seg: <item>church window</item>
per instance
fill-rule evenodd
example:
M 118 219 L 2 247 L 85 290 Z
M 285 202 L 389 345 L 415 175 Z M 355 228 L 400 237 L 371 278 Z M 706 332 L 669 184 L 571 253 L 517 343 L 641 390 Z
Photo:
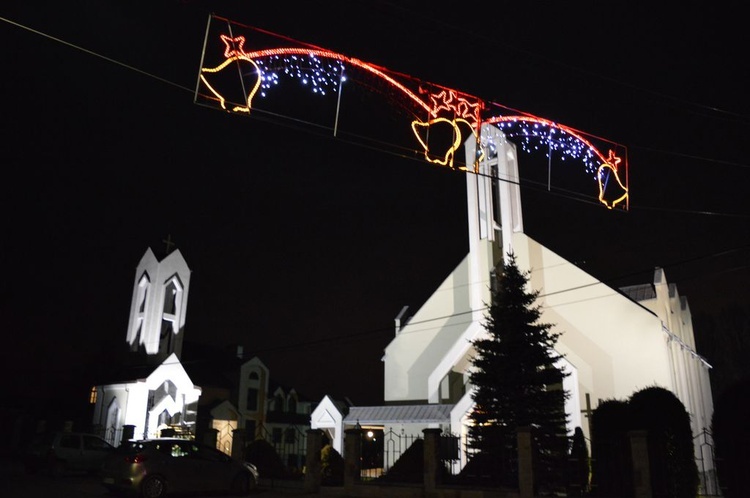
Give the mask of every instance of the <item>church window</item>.
M 290 396 L 288 400 L 288 412 L 291 413 L 296 413 L 297 411 L 297 401 L 296 397 L 292 396 Z
M 250 381 L 251 380 L 259 380 L 259 377 L 257 373 L 258 372 L 254 372 L 254 371 L 250 373 L 248 377 Z
M 258 389 L 252 387 L 247 389 L 247 394 L 246 409 L 253 411 L 257 410 L 258 406 Z
M 171 419 L 167 410 L 164 410 L 159 414 L 158 419 L 158 423 L 160 426 L 163 425 L 168 425 L 171 423 Z
M 169 314 L 175 314 L 176 304 L 177 290 L 175 286 L 174 281 L 170 281 L 165 290 L 164 307 L 163 312 Z
M 96 386 L 94 386 L 90 389 L 89 398 L 89 403 L 91 404 L 95 404 L 97 400 L 97 396 L 98 394 Z
M 284 406 L 284 399 L 283 397 L 280 393 L 275 396 L 275 402 L 274 400 L 275 405 L 274 408 L 275 412 L 283 412 Z
M 147 273 L 144 273 L 139 282 L 138 287 L 138 302 L 139 304 L 138 309 L 138 313 L 142 314 L 145 310 L 146 301 L 148 289 L 150 283 L 149 278 Z

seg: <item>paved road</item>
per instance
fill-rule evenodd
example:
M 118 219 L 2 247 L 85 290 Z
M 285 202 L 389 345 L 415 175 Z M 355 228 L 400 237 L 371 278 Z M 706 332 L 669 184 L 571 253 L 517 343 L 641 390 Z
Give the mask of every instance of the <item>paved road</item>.
M 0 463 L 0 497 L 5 498 L 82 498 L 97 497 L 114 498 L 101 484 L 98 476 L 81 473 L 70 473 L 58 478 L 54 478 L 44 472 L 32 475 L 27 474 L 20 463 L 3 459 Z M 252 494 L 250 498 L 291 498 L 305 494 L 299 486 L 291 487 L 285 483 L 263 481 L 257 491 Z M 205 495 L 205 496 L 227 498 L 234 498 L 233 495 L 222 494 Z M 191 495 L 191 498 L 205 498 L 203 495 Z M 319 495 L 305 495 L 327 497 L 326 492 Z

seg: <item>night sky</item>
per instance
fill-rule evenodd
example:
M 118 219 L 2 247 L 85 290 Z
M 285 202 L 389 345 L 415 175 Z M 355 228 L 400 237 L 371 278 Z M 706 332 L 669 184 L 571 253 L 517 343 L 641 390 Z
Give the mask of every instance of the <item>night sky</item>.
M 658 265 L 688 300 L 693 314 L 715 314 L 733 304 L 748 305 L 749 208 L 746 200 L 750 169 L 744 149 L 750 129 L 749 67 L 740 15 L 714 2 L 650 6 L 619 2 L 530 2 L 449 10 L 424 2 L 335 1 L 327 2 L 215 2 L 183 0 L 164 2 L 100 1 L 60 2 L 10 1 L 0 7 L 2 145 L 0 316 L 4 341 L 0 361 L 12 392 L 56 395 L 88 382 L 124 345 L 135 267 L 148 246 L 162 257 L 167 236 L 176 243 L 192 270 L 185 340 L 231 348 L 238 344 L 270 366 L 272 376 L 317 401 L 323 395 L 347 396 L 359 405 L 382 402 L 382 353 L 394 333 L 393 320 L 405 304 L 415 311 L 467 253 L 465 173 L 290 125 L 223 113 L 192 102 L 209 13 L 316 45 L 554 121 L 627 146 L 630 169 L 630 211 L 615 211 L 540 187 L 536 180 L 547 175 L 535 158 L 520 155 L 525 232 L 613 287 L 651 281 Z

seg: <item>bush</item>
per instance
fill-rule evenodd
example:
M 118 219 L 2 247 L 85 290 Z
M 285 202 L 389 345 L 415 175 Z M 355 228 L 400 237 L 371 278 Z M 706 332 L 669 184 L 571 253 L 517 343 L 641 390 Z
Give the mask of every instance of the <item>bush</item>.
M 630 448 L 627 434 L 630 415 L 627 401 L 610 399 L 602 402 L 593 412 L 591 421 L 592 431 L 592 474 L 591 487 L 593 496 L 631 496 L 633 492 L 632 466 L 630 456 Z
M 286 471 L 283 462 L 271 444 L 262 439 L 257 439 L 247 444 L 245 451 L 245 460 L 254 464 L 257 468 L 261 478 L 282 478 L 286 476 Z
M 699 482 L 698 470 L 695 461 L 692 432 L 689 415 L 681 401 L 669 390 L 658 387 L 649 387 L 634 393 L 631 397 L 629 403 L 634 429 L 646 430 L 648 434 L 648 444 L 652 489 L 655 496 L 668 496 L 672 498 L 694 498 L 697 493 Z
M 648 387 L 634 393 L 628 401 L 606 400 L 594 411 L 592 419 L 592 452 L 593 468 L 592 487 L 594 496 L 630 496 L 633 492 L 633 469 L 631 459 L 629 432 L 636 430 L 647 431 L 651 484 L 653 495 L 674 498 L 694 498 L 697 494 L 699 479 L 694 454 L 692 433 L 689 415 L 680 400 L 669 390 L 659 387 Z
M 389 470 L 382 476 L 378 480 L 390 482 L 401 482 L 408 483 L 423 482 L 424 478 L 424 441 L 421 439 L 416 439 L 410 447 L 403 453 Z

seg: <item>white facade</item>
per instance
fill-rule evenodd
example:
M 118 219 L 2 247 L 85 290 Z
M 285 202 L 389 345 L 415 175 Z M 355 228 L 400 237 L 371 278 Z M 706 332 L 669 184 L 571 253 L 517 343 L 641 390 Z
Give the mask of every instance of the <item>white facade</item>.
M 93 422 L 94 426 L 102 428 L 104 435 L 112 444 L 119 445 L 124 426 L 133 426 L 133 438 L 149 438 L 158 436 L 161 430 L 168 428 L 179 428 L 184 431 L 194 433 L 197 414 L 197 407 L 201 389 L 193 384 L 180 361 L 190 279 L 190 271 L 179 250 L 175 250 L 159 262 L 152 251 L 148 248 L 136 269 L 126 341 L 133 354 L 141 354 L 142 364 L 127 371 L 131 376 L 113 383 L 97 386 Z
M 344 415 L 339 407 L 330 397 L 326 395 L 312 412 L 310 425 L 312 429 L 319 429 L 323 431 L 329 440 L 333 448 L 339 453 L 343 455 L 344 426 L 343 423 Z
M 691 319 L 686 300 L 678 296 L 675 288 L 667 284 L 663 271 L 656 270 L 653 298 L 637 302 L 624 292 L 609 287 L 525 234 L 521 214 L 516 149 L 496 127 L 484 125 L 481 142 L 486 155 L 495 150 L 479 164 L 479 175 L 467 174 L 470 251 L 405 326 L 400 326 L 384 354 L 384 399 L 386 404 L 450 403 L 454 405 L 450 419 L 451 433 L 465 436 L 465 420 L 473 405 L 468 377 L 472 352 L 471 341 L 486 333 L 482 326 L 490 293 L 490 275 L 502 256 L 512 250 L 521 271 L 530 271 L 529 290 L 540 290 L 538 303 L 543 311 L 541 322 L 554 324 L 553 330 L 563 332 L 555 349 L 565 357 L 561 365 L 570 373 L 563 387 L 572 395 L 566 406 L 570 433 L 579 425 L 590 438 L 586 414 L 602 400 L 614 398 L 625 400 L 638 390 L 652 386 L 664 387 L 677 395 L 690 414 L 695 434 L 709 426 L 713 407 L 708 377 L 708 365 L 695 351 Z M 476 155 L 473 139 L 465 144 L 468 165 Z M 501 179 L 494 187 L 491 180 L 493 176 Z
M 139 262 L 136 272 L 126 339 L 133 352 L 141 349 L 148 355 L 160 355 L 165 356 L 174 352 L 180 357 L 187 307 L 187 299 L 189 291 L 190 271 L 179 250 L 173 251 L 160 262 L 149 247 Z

